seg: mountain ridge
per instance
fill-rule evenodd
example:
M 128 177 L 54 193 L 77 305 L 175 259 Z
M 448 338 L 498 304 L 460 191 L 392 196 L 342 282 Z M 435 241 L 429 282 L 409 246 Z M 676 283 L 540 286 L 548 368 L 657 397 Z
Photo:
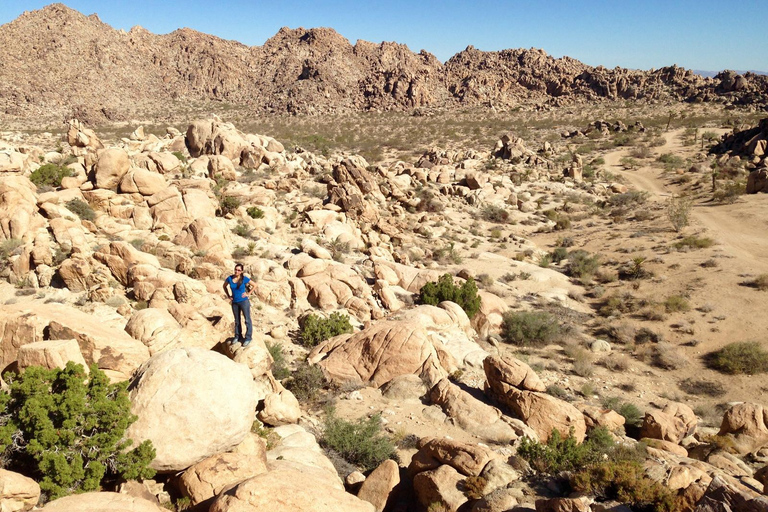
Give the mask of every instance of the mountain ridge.
M 467 106 L 513 107 L 522 102 L 561 104 L 609 100 L 675 101 L 717 101 L 739 104 L 765 105 L 768 89 L 768 77 L 749 73 L 742 75 L 725 71 L 710 79 L 676 66 L 647 71 L 589 66 L 568 56 L 557 59 L 538 49 L 510 49 L 485 53 L 470 46 L 442 63 L 429 51 L 412 52 L 406 45 L 394 42 L 371 43 L 360 39 L 354 45 L 331 28 L 282 28 L 261 46 L 250 46 L 184 27 L 159 36 L 137 25 L 128 31 L 114 29 L 94 14 L 87 16 L 60 3 L 25 13 L 0 28 L 0 42 L 6 50 L 0 57 L 0 114 L 22 118 L 42 115 L 79 116 L 97 122 L 162 111 L 175 102 L 226 102 L 255 112 L 305 114 L 378 110 L 407 110 L 423 107 L 453 108 Z

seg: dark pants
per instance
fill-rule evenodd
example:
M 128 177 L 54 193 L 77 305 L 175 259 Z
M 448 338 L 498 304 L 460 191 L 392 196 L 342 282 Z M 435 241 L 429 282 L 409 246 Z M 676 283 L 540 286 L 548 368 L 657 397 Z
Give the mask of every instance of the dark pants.
M 250 303 L 248 299 L 238 302 L 234 302 L 231 304 L 234 317 L 235 331 L 235 336 L 236 340 L 242 340 L 243 338 L 242 334 L 240 316 L 243 315 L 245 319 L 246 330 L 245 339 L 250 340 L 252 339 L 252 323 L 250 311 Z

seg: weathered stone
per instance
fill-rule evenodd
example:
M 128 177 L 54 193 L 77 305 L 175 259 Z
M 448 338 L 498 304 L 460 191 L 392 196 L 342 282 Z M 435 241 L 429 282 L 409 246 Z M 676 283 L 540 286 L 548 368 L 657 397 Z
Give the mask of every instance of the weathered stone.
M 0 511 L 5 512 L 20 512 L 32 509 L 38 503 L 41 491 L 38 483 L 32 479 L 18 473 L 12 472 L 4 469 L 0 469 Z
M 229 450 L 241 442 L 249 434 L 255 415 L 256 401 L 252 376 L 247 367 L 238 364 L 219 354 L 199 348 L 172 349 L 154 356 L 140 367 L 130 387 L 132 411 L 139 419 L 129 427 L 126 436 L 138 443 L 148 439 L 152 441 L 157 453 L 151 467 L 161 472 L 171 472 L 184 469 L 208 457 Z
M 87 371 L 88 366 L 80 350 L 77 340 L 73 339 L 67 340 L 50 340 L 34 342 L 23 345 L 19 348 L 18 357 L 18 365 L 20 370 L 32 366 L 41 366 L 49 369 L 60 368 L 64 368 L 69 361 L 82 365 Z
M 191 503 L 195 505 L 220 494 L 222 490 L 231 485 L 236 484 L 254 476 L 267 472 L 267 462 L 265 454 L 261 456 L 249 455 L 238 453 L 223 453 L 208 458 L 187 469 L 179 479 L 179 488 L 183 494 L 191 499 Z
M 396 462 L 392 460 L 387 460 L 382 463 L 366 478 L 357 494 L 357 497 L 374 505 L 376 512 L 383 512 L 391 498 L 393 492 L 400 481 L 399 468 Z
M 82 494 L 77 494 L 51 501 L 41 509 L 46 512 L 163 512 L 167 510 L 160 507 L 157 503 L 133 496 L 111 492 L 90 492 Z

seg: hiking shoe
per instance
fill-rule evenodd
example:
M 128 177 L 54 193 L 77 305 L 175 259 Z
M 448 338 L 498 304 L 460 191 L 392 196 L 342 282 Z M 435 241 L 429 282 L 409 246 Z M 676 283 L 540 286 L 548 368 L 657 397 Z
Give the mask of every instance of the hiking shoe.
M 228 343 L 229 345 L 233 345 L 241 341 L 238 338 L 234 337 L 230 339 L 229 339 Z
M 251 342 L 253 340 L 249 339 L 245 339 L 242 344 L 243 348 L 248 347 Z

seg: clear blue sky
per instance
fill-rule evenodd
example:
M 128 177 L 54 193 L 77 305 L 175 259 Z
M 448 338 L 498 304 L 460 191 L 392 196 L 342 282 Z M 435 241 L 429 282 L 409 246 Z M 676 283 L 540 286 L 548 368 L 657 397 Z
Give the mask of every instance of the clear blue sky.
M 344 0 L 273 0 L 268 2 L 256 0 L 168 0 L 160 1 L 70 0 L 62 3 L 85 14 L 97 13 L 102 20 L 114 27 L 126 29 L 138 24 L 154 33 L 163 34 L 184 27 L 253 45 L 260 45 L 284 26 L 292 28 L 331 27 L 353 43 L 358 39 L 374 42 L 391 41 L 407 44 L 412 51 L 427 50 L 443 62 L 470 44 L 481 50 L 491 51 L 509 48 L 539 48 L 556 57 L 568 55 L 587 64 L 647 69 L 674 64 L 691 69 L 715 71 L 725 69 L 768 71 L 768 33 L 765 21 L 767 0 L 742 0 L 729 7 L 724 0 L 551 0 L 478 0 L 472 1 L 446 0 L 390 0 L 386 1 Z M 0 0 L 0 24 L 10 22 L 25 10 L 38 9 L 51 2 L 35 0 Z

